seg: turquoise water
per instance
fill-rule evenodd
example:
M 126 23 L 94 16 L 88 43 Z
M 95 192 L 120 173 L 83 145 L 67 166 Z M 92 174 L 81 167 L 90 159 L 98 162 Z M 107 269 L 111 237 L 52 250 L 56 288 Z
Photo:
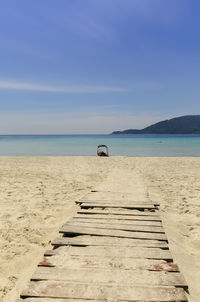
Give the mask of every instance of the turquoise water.
M 162 156 L 160 157 L 169 156 L 200 156 L 200 135 L 4 135 L 0 135 L 0 156 L 96 156 L 96 149 L 98 144 L 106 144 L 109 148 L 110 155 L 113 156 L 119 155 L 124 156 Z

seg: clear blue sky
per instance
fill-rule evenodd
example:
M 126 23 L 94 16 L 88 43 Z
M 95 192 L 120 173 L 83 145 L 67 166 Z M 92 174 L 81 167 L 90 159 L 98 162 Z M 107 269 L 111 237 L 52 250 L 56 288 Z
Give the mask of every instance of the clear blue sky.
M 0 133 L 108 133 L 114 130 L 133 128 L 141 128 L 149 124 L 163 119 L 186 114 L 200 114 L 200 36 L 199 32 L 200 24 L 199 12 L 200 4 L 199 0 L 19 0 L 0 0 Z

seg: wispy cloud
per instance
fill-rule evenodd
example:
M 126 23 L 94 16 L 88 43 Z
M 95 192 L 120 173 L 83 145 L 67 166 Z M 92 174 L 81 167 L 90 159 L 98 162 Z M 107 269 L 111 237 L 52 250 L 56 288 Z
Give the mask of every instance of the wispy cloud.
M 61 12 L 54 18 L 54 24 L 55 24 L 60 27 L 60 29 L 71 33 L 77 35 L 82 38 L 87 38 L 97 40 L 112 40 L 115 36 L 115 34 L 112 27 L 108 24 L 107 24 L 105 20 L 101 20 L 99 17 L 95 19 L 95 17 L 89 14 L 81 12 L 82 11 L 74 11 L 71 13 L 72 14 L 67 16 L 67 19 L 65 13 Z
M 124 88 L 118 87 L 99 85 L 92 85 L 88 86 L 84 85 L 76 85 L 62 86 L 46 85 L 34 83 L 19 82 L 5 81 L 0 81 L 0 90 L 16 90 L 45 92 L 66 93 L 101 93 L 124 92 L 128 91 L 128 90 Z
M 142 18 L 144 19 L 151 24 L 157 23 L 163 26 L 169 27 L 178 26 L 176 25 L 183 21 L 186 16 L 188 9 L 188 1 L 184 1 L 180 0 L 175 1 L 167 0 L 169 1 L 151 0 L 152 1 L 146 0 L 127 0 L 127 5 L 122 4 L 127 13 L 131 14 L 132 17 L 135 16 L 135 18 Z M 123 3 L 124 2 L 118 1 L 119 4 Z M 126 10 L 129 9 L 129 11 Z
M 106 27 L 104 23 L 104 25 L 94 20 L 90 17 L 79 14 L 76 18 L 70 19 L 68 19 L 68 25 L 78 34 L 82 36 L 84 36 L 83 35 L 91 38 L 100 39 L 104 38 L 105 39 L 110 39 L 114 36 L 113 35 L 110 30 L 110 28 Z

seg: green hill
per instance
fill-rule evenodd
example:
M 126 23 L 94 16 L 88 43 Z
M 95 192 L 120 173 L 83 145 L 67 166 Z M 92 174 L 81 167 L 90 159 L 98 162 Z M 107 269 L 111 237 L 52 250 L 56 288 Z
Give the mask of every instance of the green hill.
M 114 134 L 200 134 L 200 115 L 186 115 L 188 116 L 183 116 L 174 118 L 156 123 L 145 128 L 140 130 L 136 129 L 130 129 L 122 131 L 115 131 L 111 133 Z

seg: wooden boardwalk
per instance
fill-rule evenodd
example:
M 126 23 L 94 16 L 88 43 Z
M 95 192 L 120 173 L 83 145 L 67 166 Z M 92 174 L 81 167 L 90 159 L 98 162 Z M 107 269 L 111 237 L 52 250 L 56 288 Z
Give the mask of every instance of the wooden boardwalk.
M 177 266 L 174 262 L 168 246 L 167 239 L 158 210 L 159 205 L 150 201 L 139 202 L 132 200 L 127 196 L 126 200 L 117 200 L 109 199 L 109 194 L 103 194 L 107 198 L 102 198 L 102 195 L 95 191 L 82 200 L 76 202 L 80 207 L 76 215 L 64 224 L 60 230 L 61 236 L 52 241 L 52 250 L 46 251 L 44 258 L 39 264 L 28 286 L 22 293 L 19 302 L 56 302 L 111 301 L 115 302 L 136 301 L 157 302 L 166 301 L 188 301 L 186 295 L 187 285 Z

